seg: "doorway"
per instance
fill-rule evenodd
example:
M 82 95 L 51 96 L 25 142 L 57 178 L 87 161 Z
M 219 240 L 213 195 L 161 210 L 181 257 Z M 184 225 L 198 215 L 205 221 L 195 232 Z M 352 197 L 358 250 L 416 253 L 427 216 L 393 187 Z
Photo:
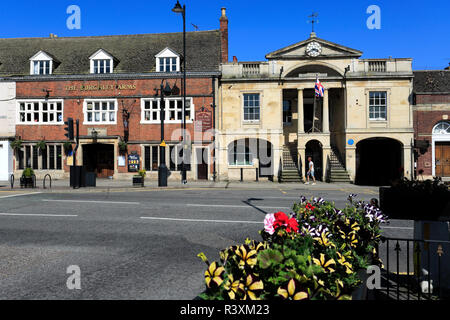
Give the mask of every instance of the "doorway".
M 403 177 L 404 172 L 402 154 L 403 146 L 399 141 L 388 138 L 371 138 L 360 141 L 357 145 L 356 152 L 356 184 L 365 185 L 372 185 L 376 186 L 389 185 L 395 180 Z
M 97 178 L 107 178 L 114 175 L 114 145 L 110 144 L 89 144 L 83 145 L 83 164 L 85 167 L 87 172 L 92 172 L 96 173 Z
M 305 155 L 305 160 L 304 171 L 305 177 L 308 170 L 309 170 L 308 157 L 311 157 L 314 164 L 315 173 L 315 177 L 317 181 L 322 181 L 323 174 L 322 153 L 323 155 L 322 144 L 317 140 L 311 140 L 306 144 Z
M 450 142 L 436 142 L 435 145 L 435 176 L 442 177 L 450 177 Z
M 200 180 L 208 180 L 208 150 L 210 150 L 206 147 L 202 148 L 196 148 L 197 169 L 197 179 Z

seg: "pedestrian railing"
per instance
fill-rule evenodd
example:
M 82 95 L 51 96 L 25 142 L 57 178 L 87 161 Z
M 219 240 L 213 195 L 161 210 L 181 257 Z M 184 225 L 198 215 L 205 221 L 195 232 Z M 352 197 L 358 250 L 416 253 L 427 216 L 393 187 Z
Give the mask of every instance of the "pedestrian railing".
M 448 289 L 450 285 L 450 265 L 443 262 L 448 261 L 448 256 L 450 253 L 450 241 L 443 241 L 382 237 L 379 247 L 379 261 L 382 272 L 381 287 L 377 289 L 376 299 L 411 300 L 425 300 L 448 299 L 450 295 Z

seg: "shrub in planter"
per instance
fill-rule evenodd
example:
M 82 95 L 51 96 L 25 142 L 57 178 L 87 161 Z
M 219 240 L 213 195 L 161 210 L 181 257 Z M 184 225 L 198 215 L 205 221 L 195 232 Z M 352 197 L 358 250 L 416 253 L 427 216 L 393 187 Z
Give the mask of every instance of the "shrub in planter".
M 34 170 L 31 168 L 28 168 L 24 169 L 24 170 L 22 175 L 27 178 L 31 178 L 34 174 Z
M 139 186 L 144 187 L 144 182 L 146 174 L 146 171 L 144 170 L 139 170 L 138 174 L 133 176 L 133 186 Z
M 22 142 L 23 144 L 22 140 L 18 139 L 17 139 L 13 141 L 12 141 L 10 145 L 13 150 L 16 150 L 21 148 L 22 146 Z
M 41 151 L 46 149 L 46 142 L 43 140 L 39 141 L 36 145 L 37 146 L 40 151 L 41 149 Z
M 264 230 L 261 231 L 262 241 L 246 240 L 244 244 L 230 247 L 220 252 L 220 262 L 210 262 L 202 252 L 198 255 L 208 266 L 205 275 L 206 290 L 199 297 L 203 299 L 234 300 L 282 299 L 297 300 L 309 299 L 314 300 L 337 300 L 352 299 L 351 293 L 361 284 L 357 272 L 371 263 L 369 256 L 374 255 L 380 236 L 380 223 L 386 222 L 386 218 L 379 209 L 363 202 L 354 202 L 353 195 L 349 198 L 350 203 L 345 209 L 339 210 L 331 202 L 327 202 L 320 198 L 316 198 L 309 201 L 302 197 L 300 203 L 294 205 L 292 216 L 281 212 L 267 215 L 264 221 Z
M 34 187 L 34 182 L 33 175 L 34 177 L 34 172 L 32 168 L 25 168 L 20 179 L 20 183 L 21 187 Z
M 119 149 L 119 153 L 121 154 L 125 154 L 127 151 L 127 143 L 123 141 L 120 141 L 118 144 Z
M 390 187 L 380 187 L 380 206 L 391 218 L 421 220 L 438 220 L 445 210 L 448 205 L 450 198 L 450 192 L 447 185 L 442 182 L 441 178 L 436 178 L 433 180 L 409 180 L 405 178 L 395 183 Z

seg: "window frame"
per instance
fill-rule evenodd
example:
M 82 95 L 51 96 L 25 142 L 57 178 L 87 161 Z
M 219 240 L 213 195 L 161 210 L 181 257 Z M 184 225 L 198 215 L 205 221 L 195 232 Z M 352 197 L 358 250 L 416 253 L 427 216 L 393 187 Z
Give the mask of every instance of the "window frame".
M 156 64 L 156 72 L 163 73 L 180 72 L 181 70 L 181 60 L 180 56 L 176 52 L 169 48 L 165 48 L 165 49 L 156 55 L 155 54 Z M 173 66 L 173 59 L 175 59 L 175 70 L 171 70 L 173 69 L 171 67 L 169 71 L 166 71 L 166 64 L 167 60 L 165 59 L 170 59 L 170 66 Z M 161 64 L 162 60 L 164 62 L 163 66 L 163 70 L 161 70 L 162 65 Z
M 141 98 L 141 124 L 161 124 L 160 113 L 160 108 L 161 98 Z M 182 123 L 183 97 L 168 97 L 164 99 L 165 105 L 165 118 L 164 123 L 171 124 L 178 124 Z M 195 107 L 192 97 L 186 97 L 186 102 L 187 108 L 190 112 L 190 116 L 189 120 L 186 120 L 186 123 L 193 123 L 195 120 Z M 175 120 L 170 120 L 170 114 L 171 110 L 175 112 Z M 177 105 L 175 108 L 171 108 L 171 102 L 177 101 Z M 146 112 L 150 112 L 150 118 L 148 121 L 146 118 Z M 156 110 L 151 109 L 155 101 L 157 105 Z M 150 102 L 150 109 L 146 109 L 146 102 Z M 158 119 L 153 119 L 152 113 L 156 111 L 156 118 Z M 179 111 L 181 114 L 181 119 L 177 119 Z
M 41 152 L 37 147 L 37 143 L 24 143 L 17 151 L 15 155 L 16 159 L 16 170 L 23 170 L 28 167 L 33 168 L 33 170 L 46 171 L 64 171 L 64 162 L 63 143 L 46 143 L 46 148 L 45 152 Z M 45 154 L 45 169 L 43 158 Z M 53 148 L 53 152 L 50 152 L 50 148 Z M 58 163 L 58 156 L 61 159 Z
M 53 99 L 49 100 L 37 99 L 30 99 L 22 100 L 16 100 L 17 105 L 16 110 L 16 125 L 64 125 L 64 99 Z M 38 122 L 33 120 L 27 121 L 27 115 L 30 114 L 32 120 L 37 112 L 39 118 Z M 44 114 L 47 114 L 48 120 L 47 122 L 43 122 Z M 49 114 L 53 114 L 54 120 L 49 122 Z M 21 114 L 24 113 L 25 117 L 25 121 L 21 121 Z M 62 120 L 58 121 L 58 113 L 61 113 L 61 119 Z M 47 110 L 43 110 L 44 104 L 48 105 L 47 106 Z M 50 111 L 50 105 L 54 105 L 54 109 Z M 61 106 L 61 110 L 57 110 L 59 103 Z M 38 110 L 34 109 L 36 104 L 38 104 Z M 24 104 L 24 110 L 21 110 L 21 105 Z M 32 109 L 28 109 L 29 105 L 31 105 Z
M 388 121 L 388 117 L 389 97 L 389 91 L 387 90 L 369 90 L 368 95 L 368 119 L 369 121 L 378 122 L 384 122 Z M 371 95 L 378 93 L 384 93 L 385 95 L 384 99 L 385 101 L 385 105 L 379 104 L 371 105 L 371 101 L 372 99 Z M 380 108 L 384 107 L 384 118 L 378 117 L 372 117 L 372 114 L 376 115 L 377 114 L 379 115 L 383 113 L 382 109 Z M 378 108 L 378 111 L 371 111 L 371 108 Z M 380 97 L 374 97 L 374 99 L 378 98 L 380 100 L 384 98 Z
M 54 62 L 51 56 L 48 55 L 48 54 L 41 50 L 41 51 L 37 52 L 33 57 L 29 59 L 30 61 L 30 75 L 51 75 L 53 74 L 53 70 Z M 47 64 L 48 66 L 49 67 L 44 66 L 43 68 L 41 64 Z M 38 65 L 37 70 L 35 73 L 36 69 L 36 64 Z M 43 73 L 41 73 L 41 68 L 43 71 Z
M 242 116 L 243 122 L 247 124 L 251 124 L 255 123 L 256 124 L 261 122 L 261 114 L 262 98 L 262 94 L 259 92 L 244 92 L 246 93 L 242 93 Z M 250 107 L 254 109 L 257 107 L 255 106 L 250 106 L 246 107 L 246 96 L 250 96 L 250 95 L 254 96 L 258 96 L 258 103 L 259 101 L 258 110 L 258 119 L 246 119 L 246 108 L 250 108 Z
M 83 104 L 83 125 L 117 125 L 118 103 L 118 99 L 84 99 Z M 114 103 L 114 121 L 109 120 L 111 111 L 110 106 L 111 101 Z M 99 119 L 101 120 L 95 121 L 95 111 L 99 113 Z M 93 109 L 88 111 L 88 106 L 89 102 L 93 104 Z M 88 113 L 92 113 L 92 121 L 88 121 Z M 102 119 L 102 114 L 106 114 L 108 120 L 104 121 Z M 107 103 L 107 109 L 102 111 L 103 103 Z M 99 103 L 99 109 L 95 110 L 95 103 Z

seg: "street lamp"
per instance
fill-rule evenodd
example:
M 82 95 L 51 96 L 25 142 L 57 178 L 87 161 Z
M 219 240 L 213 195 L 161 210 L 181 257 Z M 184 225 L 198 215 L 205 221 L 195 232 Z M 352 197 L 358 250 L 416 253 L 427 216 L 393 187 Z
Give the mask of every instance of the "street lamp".
M 178 0 L 177 2 L 172 10 L 175 13 L 181 13 L 183 20 L 183 113 L 182 127 L 183 137 L 183 149 L 182 174 L 182 183 L 185 184 L 187 183 L 187 179 L 185 162 L 186 158 L 186 151 L 187 147 L 186 142 L 186 87 L 186 18 L 186 7 L 184 4 L 182 7 Z
M 160 90 L 161 99 L 160 100 L 160 110 L 161 132 L 160 155 L 160 164 L 158 168 L 158 187 L 167 187 L 167 182 L 168 172 L 166 164 L 165 150 L 166 145 L 164 139 L 164 130 L 165 110 L 165 106 L 164 95 L 171 95 L 171 89 L 168 83 L 166 81 L 166 85 L 164 88 L 164 79 L 161 83 Z M 159 89 L 154 89 L 157 91 Z

